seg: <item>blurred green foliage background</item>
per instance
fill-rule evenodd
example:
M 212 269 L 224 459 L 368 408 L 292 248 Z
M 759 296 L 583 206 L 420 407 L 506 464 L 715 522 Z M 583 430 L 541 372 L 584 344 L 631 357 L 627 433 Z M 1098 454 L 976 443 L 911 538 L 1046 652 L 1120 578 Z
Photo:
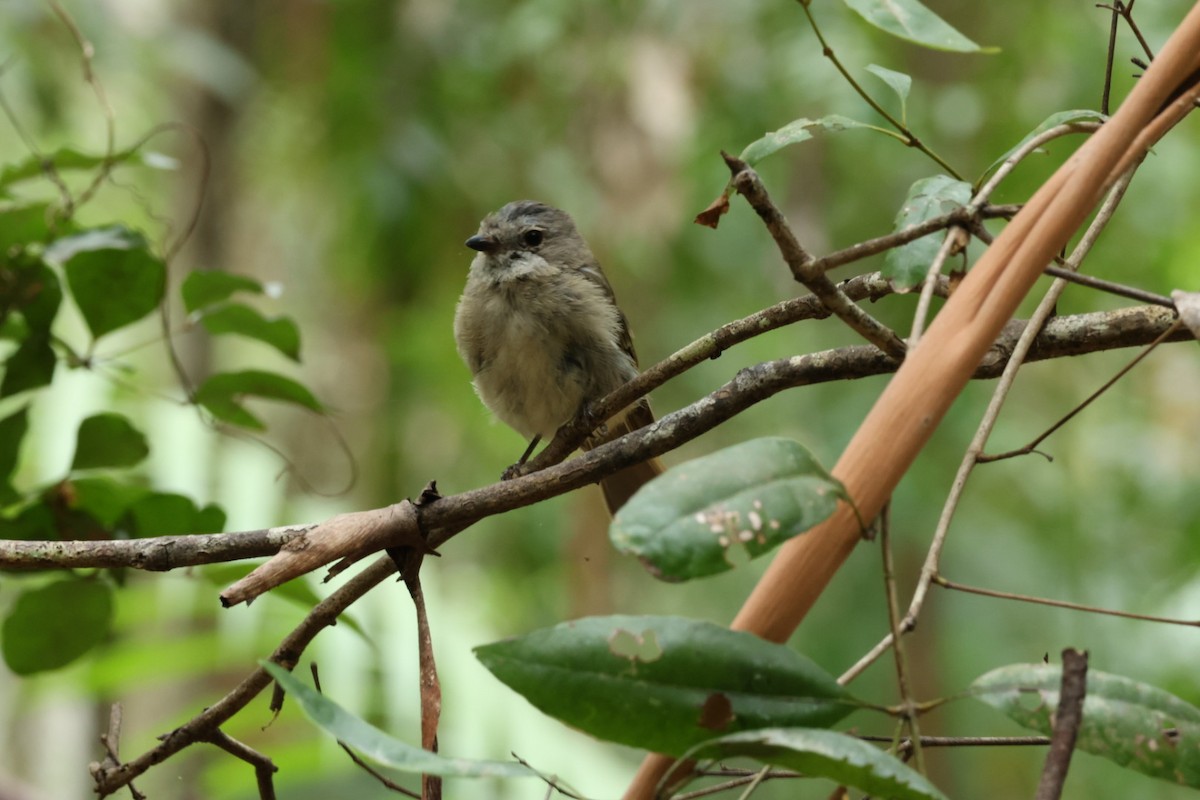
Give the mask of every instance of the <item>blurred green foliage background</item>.
M 305 359 L 295 371 L 334 410 L 330 422 L 293 412 L 273 411 L 271 441 L 292 468 L 256 442 L 215 435 L 162 394 L 176 396 L 153 320 L 97 355 L 138 370 L 128 381 L 65 369 L 37 407 L 18 477 L 34 486 L 62 476 L 79 419 L 112 406 L 132 414 L 151 437 L 150 481 L 227 509 L 230 531 L 306 521 L 415 496 L 431 478 L 448 494 L 490 483 L 524 448 L 519 436 L 488 419 L 454 350 L 450 323 L 471 255 L 462 245 L 485 213 L 524 196 L 569 209 L 603 263 L 630 322 L 644 367 L 714 328 L 799 292 L 758 220 L 738 199 L 717 232 L 691 224 L 728 177 L 719 157 L 796 118 L 836 113 L 880 123 L 825 60 L 796 3 L 656 0 L 604 3 L 458 1 L 63 2 L 95 49 L 94 68 L 110 103 L 120 147 L 161 123 L 182 122 L 147 145 L 179 160 L 177 172 L 124 167 L 80 215 L 84 223 L 128 222 L 159 238 L 182 231 L 203 188 L 199 223 L 173 267 L 173 287 L 193 267 L 246 273 L 282 289 L 264 308 L 299 320 Z M 968 583 L 1156 614 L 1200 617 L 1199 368 L 1194 344 L 1165 347 L 1045 446 L 1055 461 L 1034 457 L 986 466 L 972 481 L 943 562 L 947 576 Z M 484 521 L 452 542 L 425 572 L 445 700 L 441 748 L 454 755 L 502 758 L 512 751 L 597 798 L 618 796 L 639 754 L 593 742 L 541 717 L 475 664 L 470 647 L 584 613 L 673 613 L 728 622 L 762 565 L 681 587 L 660 584 L 608 550 L 598 494 L 590 490 Z M 305 609 L 271 597 L 250 608 L 219 612 L 215 597 L 229 570 L 197 570 L 182 574 L 129 575 L 118 602 L 120 636 L 84 664 L 23 681 L 0 671 L 0 797 L 84 798 L 110 701 L 127 704 L 122 754 L 128 758 L 223 694 L 301 618 Z M 1091 3 L 929 3 L 968 36 L 1001 52 L 971 57 L 923 50 L 871 30 L 841 4 L 825 0 L 812 9 L 843 63 L 887 105 L 892 96 L 864 67 L 873 63 L 913 75 L 909 125 L 969 180 L 1053 111 L 1099 107 L 1109 18 Z M 1088 648 L 1094 667 L 1153 683 L 1200 703 L 1195 631 L 942 593 L 934 595 L 908 648 L 922 698 L 953 694 L 988 668 Z M 887 231 L 910 182 L 938 171 L 933 162 L 887 138 L 856 130 L 790 148 L 761 164 L 764 180 L 808 247 L 820 254 Z M 1196 289 L 1200 158 L 1195 120 L 1188 120 L 1150 157 L 1086 270 L 1153 290 Z M 47 3 L 7 0 L 0 7 L 0 85 L 20 125 L 44 152 L 67 144 L 98 153 L 105 147 L 104 112 L 81 75 L 79 48 Z M 402 586 L 386 584 L 353 610 L 369 638 L 341 625 L 312 648 L 327 693 L 391 731 L 416 741 L 416 660 L 411 605 Z M 783 393 L 668 456 L 671 463 L 761 434 L 794 436 L 831 465 L 884 384 L 883 378 Z M 281 797 L 383 796 L 383 792 L 290 706 L 272 726 L 264 697 L 227 729 L 275 758 Z M 887 632 L 877 544 L 858 551 L 797 635 L 795 645 L 837 675 Z M 905 603 L 957 463 L 991 389 L 970 386 L 896 496 L 893 513 Z M 1130 356 L 1114 353 L 1028 368 L 993 439 L 996 451 L 1023 444 L 1072 407 Z M 808 323 L 754 339 L 661 388 L 652 399 L 661 414 L 717 388 L 745 364 L 854 342 L 843 326 Z M 1032 797 L 1043 752 L 1015 749 L 931 752 L 932 778 L 951 796 Z M 137 782 L 152 798 L 254 798 L 250 767 L 198 746 Z M 1077 757 L 1067 789 L 1071 797 L 1184 796 L 1093 757 Z M 178 344 L 193 375 L 275 358 L 264 349 L 181 333 Z M 925 734 L 1017 734 L 995 713 L 964 700 L 928 716 Z M 1074 147 L 1064 139 L 1020 168 L 995 199 L 1019 203 Z M 1166 0 L 1137 5 L 1137 19 L 1152 46 L 1160 45 L 1189 4 Z M 449 797 L 542 797 L 535 784 L 456 782 Z M 854 685 L 857 695 L 893 702 L 894 680 L 886 657 Z M 1121 31 L 1113 98 L 1129 90 L 1136 40 Z M 1072 287 L 1060 313 L 1113 307 L 1124 302 Z M 903 330 L 916 300 L 896 296 L 871 310 Z M 0 125 L 0 155 L 6 163 L 29 155 L 13 125 Z M 825 796 L 830 787 L 761 789 L 760 797 Z M 854 716 L 860 732 L 890 733 L 885 719 Z M 0 596 L 38 579 L 4 575 Z

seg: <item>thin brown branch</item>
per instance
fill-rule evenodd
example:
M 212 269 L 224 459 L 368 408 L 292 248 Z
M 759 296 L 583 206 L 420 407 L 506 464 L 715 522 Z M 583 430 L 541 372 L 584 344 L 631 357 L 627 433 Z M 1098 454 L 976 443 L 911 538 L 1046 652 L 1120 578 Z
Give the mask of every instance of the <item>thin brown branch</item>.
M 939 574 L 934 577 L 933 582 L 948 589 L 995 598 L 1023 602 L 1148 622 L 1194 627 L 1200 627 L 1200 620 L 1188 620 L 1135 613 L 1071 602 L 995 590 L 963 584 L 950 580 Z
M 854 303 L 825 275 L 825 271 L 816 266 L 816 260 L 801 246 L 783 215 L 774 204 L 756 172 L 745 163 L 727 154 L 723 154 L 733 176 L 733 185 L 762 219 L 794 277 L 820 299 L 823 304 L 866 340 L 894 358 L 902 359 L 905 352 L 904 342 L 893 332 Z
M 260 667 L 253 671 L 226 695 L 187 722 L 162 736 L 156 746 L 133 760 L 112 768 L 103 769 L 93 773 L 97 792 L 103 795 L 110 794 L 156 765 L 196 742 L 206 740 L 223 724 L 271 684 L 270 675 Z M 336 623 L 338 616 L 368 591 L 395 572 L 395 566 L 389 557 L 381 557 L 364 569 L 339 589 L 320 602 L 280 644 L 269 659 L 290 669 L 294 667 L 306 647 L 321 630 Z
M 918 715 L 909 685 L 906 654 L 900 634 L 899 604 L 896 589 L 894 560 L 891 543 L 890 500 L 884 507 L 879 519 L 880 543 L 883 560 L 883 572 L 889 627 L 893 637 L 893 651 L 896 680 L 901 704 L 902 722 L 908 732 L 918 772 L 925 774 Z
M 994 455 L 980 454 L 976 457 L 979 463 L 1001 460 L 1034 452 L 1038 445 L 1072 419 L 1102 395 L 1146 357 L 1162 342 L 1183 329 L 1182 320 L 1176 319 L 1174 323 L 1157 338 L 1148 345 L 1100 387 L 1028 444 L 1021 448 Z
M 1062 652 L 1062 675 L 1058 706 L 1053 718 L 1053 734 L 1035 800 L 1060 800 L 1083 715 L 1088 661 L 1087 654 L 1068 648 Z
M 256 751 L 247 745 L 231 737 L 219 729 L 215 729 L 205 740 L 251 765 L 255 771 L 257 786 L 261 800 L 275 800 L 276 795 L 273 784 L 273 774 L 279 770 L 269 757 Z

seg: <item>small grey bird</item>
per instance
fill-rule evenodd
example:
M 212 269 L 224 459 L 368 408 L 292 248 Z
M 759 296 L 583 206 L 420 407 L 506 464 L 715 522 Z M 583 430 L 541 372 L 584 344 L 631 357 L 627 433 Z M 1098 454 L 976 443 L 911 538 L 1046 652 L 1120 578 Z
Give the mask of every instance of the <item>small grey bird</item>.
M 501 420 L 531 441 L 522 461 L 530 455 L 539 440 L 552 438 L 559 427 L 587 410 L 587 406 L 638 375 L 637 360 L 625 317 L 616 304 L 614 294 L 597 260 L 566 212 L 535 201 L 512 202 L 484 219 L 477 233 L 465 242 L 477 252 L 455 315 L 454 330 L 458 351 L 472 373 L 474 386 L 483 403 Z M 664 469 L 656 458 L 622 470 L 600 482 L 610 512 L 615 513 L 640 487 Z M 615 417 L 583 446 L 586 450 L 655 421 L 648 403 L 644 398 Z

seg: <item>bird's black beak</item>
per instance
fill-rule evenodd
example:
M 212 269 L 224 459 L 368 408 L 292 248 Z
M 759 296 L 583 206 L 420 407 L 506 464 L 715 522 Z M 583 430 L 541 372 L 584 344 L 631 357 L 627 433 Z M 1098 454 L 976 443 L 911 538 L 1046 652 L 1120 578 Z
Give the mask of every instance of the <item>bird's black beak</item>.
M 465 245 L 472 249 L 480 252 L 489 253 L 496 249 L 498 243 L 494 238 L 476 235 L 466 240 Z

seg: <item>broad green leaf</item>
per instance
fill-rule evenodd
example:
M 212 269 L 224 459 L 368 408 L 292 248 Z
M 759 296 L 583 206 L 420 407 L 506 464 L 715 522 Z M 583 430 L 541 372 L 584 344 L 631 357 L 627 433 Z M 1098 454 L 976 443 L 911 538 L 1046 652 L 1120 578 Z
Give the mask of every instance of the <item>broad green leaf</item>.
M 252 370 L 233 373 L 219 373 L 210 377 L 196 392 L 195 401 L 219 419 L 229 423 L 257 430 L 266 429 L 261 420 L 246 409 L 242 402 L 245 397 L 251 396 L 295 404 L 319 413 L 323 411 L 323 407 L 307 388 L 295 381 L 274 373 Z
M 797 119 L 749 144 L 741 153 L 741 159 L 752 166 L 763 159 L 786 146 L 808 140 L 818 133 L 826 133 L 858 128 L 879 130 L 873 126 L 839 115 L 831 115 L 815 120 L 805 118 Z
M 1052 114 L 1036 127 L 1019 142 L 994 161 L 984 172 L 985 176 L 993 171 L 1020 149 L 1028 142 L 1044 132 L 1061 125 L 1080 122 L 1104 122 L 1108 118 L 1099 112 L 1085 109 L 1059 111 Z
M 49 228 L 47 222 L 49 204 L 42 202 L 33 203 L 10 203 L 0 204 L 0 264 L 5 262 L 12 248 L 43 241 L 47 237 Z
M 610 538 L 618 551 L 638 557 L 655 576 L 667 581 L 681 581 L 728 571 L 740 561 L 761 556 L 831 515 L 845 491 L 799 442 L 771 437 L 748 441 L 675 466 L 642 488 L 616 515 L 610 526 Z
M 56 487 L 57 494 L 63 501 L 67 509 L 83 512 L 93 519 L 106 530 L 114 528 L 134 503 L 149 492 L 146 488 L 98 476 L 64 481 Z
M 872 25 L 892 35 L 913 43 L 934 49 L 958 52 L 975 52 L 986 53 L 997 52 L 998 48 L 982 47 L 963 35 L 917 0 L 843 0 L 845 4 Z
M 538 773 L 530 768 L 514 762 L 476 760 L 445 757 L 408 744 L 395 738 L 352 714 L 301 681 L 285 669 L 273 663 L 261 661 L 262 666 L 301 706 L 308 717 L 317 725 L 352 749 L 378 763 L 408 773 L 421 773 L 451 777 L 537 777 Z
M 875 797 L 897 800 L 946 800 L 946 796 L 923 776 L 894 757 L 859 739 L 833 731 L 805 728 L 774 728 L 730 735 L 699 745 L 687 754 L 688 759 L 750 757 L 759 761 L 799 771 L 810 777 L 827 778 L 841 785 L 853 787 Z
M 0 647 L 9 668 L 18 675 L 27 675 L 59 668 L 71 663 L 105 640 L 110 634 L 113 612 L 112 592 L 108 585 L 96 579 L 67 579 L 21 593 L 3 623 Z
M 720 734 L 776 726 L 827 727 L 853 711 L 856 703 L 836 681 L 811 661 L 787 647 L 711 623 L 674 617 L 613 616 L 581 619 L 474 649 L 479 660 L 498 678 L 545 713 L 601 739 L 674 755 Z
M 92 230 L 54 241 L 47 249 L 46 258 L 63 264 L 71 292 L 95 339 L 112 331 L 141 319 L 155 309 L 163 297 L 166 273 L 164 262 L 151 253 L 143 235 L 120 226 Z
M 133 521 L 134 534 L 139 537 L 210 533 L 219 533 L 224 526 L 225 516 L 220 507 L 210 505 L 200 510 L 191 499 L 183 495 L 171 493 L 151 492 L 135 500 L 127 509 Z
M 87 418 L 81 422 L 78 432 L 72 470 L 79 470 L 103 467 L 128 467 L 139 463 L 147 457 L 150 451 L 145 437 L 125 416 L 115 413 L 101 413 Z
M 1147 775 L 1194 788 L 1200 788 L 1200 709 L 1161 689 L 1120 676 L 1089 669 L 1081 726 L 1076 741 L 1077 748 Z M 997 709 L 1022 726 L 1050 735 L 1053 728 L 1052 719 L 1058 705 L 1061 680 L 1061 666 L 1041 664 L 1016 664 L 996 669 L 978 678 L 970 687 L 974 696 Z
M 58 171 L 83 170 L 95 169 L 106 163 L 117 164 L 132 160 L 154 166 L 159 166 L 159 159 L 142 156 L 138 150 L 132 149 L 120 151 L 109 156 L 88 154 L 72 147 L 63 147 L 44 157 L 30 156 L 21 161 L 7 165 L 0 172 L 0 189 L 28 179 L 40 177 L 46 173 L 47 165 L 52 165 Z
M 300 341 L 299 329 L 293 320 L 287 317 L 266 318 L 256 310 L 243 304 L 231 303 L 205 313 L 201 318 L 201 322 L 211 334 L 238 334 L 267 343 L 295 361 L 299 361 Z
M 906 74 L 888 69 L 878 65 L 872 64 L 865 68 L 884 81 L 897 94 L 900 104 L 902 120 L 906 119 L 906 104 L 912 83 L 912 78 Z
M 972 195 L 972 187 L 967 183 L 942 174 L 921 179 L 912 184 L 903 205 L 895 218 L 893 231 L 899 232 L 932 218 L 949 213 L 968 204 Z M 883 275 L 892 280 L 902 289 L 909 289 L 922 283 L 946 235 L 945 230 L 927 235 L 889 251 L 885 257 Z
M 43 335 L 31 335 L 21 343 L 16 351 L 9 356 L 4 365 L 4 375 L 0 383 L 0 397 L 5 397 L 51 384 L 57 361 L 56 357 L 47 337 Z
M 262 294 L 264 290 L 260 282 L 248 277 L 215 270 L 192 271 L 184 281 L 181 290 L 182 299 L 188 313 L 224 301 L 237 292 L 246 292 L 254 294 Z

